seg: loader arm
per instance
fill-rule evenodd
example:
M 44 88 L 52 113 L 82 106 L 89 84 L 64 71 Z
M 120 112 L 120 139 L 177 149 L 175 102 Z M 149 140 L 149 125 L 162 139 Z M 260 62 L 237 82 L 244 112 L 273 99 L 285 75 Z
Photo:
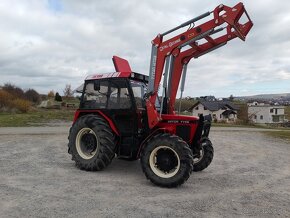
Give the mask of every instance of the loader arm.
M 176 99 L 177 91 L 181 80 L 180 89 L 182 99 L 182 94 L 184 89 L 186 74 L 187 65 L 192 58 L 198 59 L 197 58 L 215 50 L 222 47 L 227 44 L 227 42 L 234 39 L 238 37 L 236 33 L 231 30 L 231 26 L 229 25 L 219 30 L 220 31 L 225 30 L 225 33 L 215 38 L 211 37 L 215 34 L 212 34 L 205 37 L 206 42 L 200 44 L 196 43 L 190 44 L 191 48 L 181 52 L 179 54 L 174 60 L 172 74 L 172 78 L 175 78 L 171 82 L 171 89 L 167 91 L 169 92 L 168 97 L 168 114 L 174 114 L 174 108 Z M 184 74 L 182 80 L 181 79 L 181 74 Z M 245 26 L 246 27 L 248 28 L 250 26 Z
M 186 72 L 187 63 L 194 57 L 196 58 L 224 45 L 228 41 L 234 38 L 238 37 L 242 40 L 245 40 L 246 36 L 252 27 L 253 24 L 242 3 L 239 3 L 233 7 L 229 7 L 224 5 L 220 5 L 210 12 L 207 12 L 180 25 L 162 34 L 158 34 L 152 42 L 152 46 L 151 59 L 149 73 L 149 82 L 146 103 L 149 128 L 152 128 L 160 121 L 161 117 L 163 103 L 166 104 L 169 102 L 167 113 L 172 114 L 177 91 L 183 68 Z M 158 94 L 158 90 L 162 77 L 164 71 L 162 101 L 160 113 L 159 115 L 157 112 L 154 105 Z M 163 40 L 164 36 L 186 26 L 190 26 L 187 30 L 166 40 Z M 204 19 L 212 14 L 213 18 L 197 26 L 193 26 L 195 22 Z M 216 38 L 210 37 L 213 35 L 223 31 L 224 29 L 227 30 L 225 34 Z M 248 21 L 242 24 L 239 22 L 242 15 L 245 15 Z M 197 42 L 202 39 L 206 39 L 205 43 L 199 45 Z M 184 47 L 192 47 L 189 49 L 184 51 Z

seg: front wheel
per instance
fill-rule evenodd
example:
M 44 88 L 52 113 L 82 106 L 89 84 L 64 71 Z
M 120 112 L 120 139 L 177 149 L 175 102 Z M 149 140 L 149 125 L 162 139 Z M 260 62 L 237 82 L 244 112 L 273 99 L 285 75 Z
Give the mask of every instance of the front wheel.
M 168 134 L 158 134 L 146 143 L 142 151 L 141 158 L 141 164 L 143 171 L 148 179 L 153 183 L 159 186 L 166 187 L 175 187 L 180 185 L 184 183 L 189 177 L 192 171 L 193 164 L 193 160 L 192 153 L 187 143 L 177 136 Z
M 194 164 L 193 171 L 197 172 L 203 170 L 209 166 L 213 159 L 214 154 L 214 150 L 212 144 L 210 140 L 206 138 L 202 142 L 201 148 L 199 152 L 199 153 L 193 155 L 193 162 Z

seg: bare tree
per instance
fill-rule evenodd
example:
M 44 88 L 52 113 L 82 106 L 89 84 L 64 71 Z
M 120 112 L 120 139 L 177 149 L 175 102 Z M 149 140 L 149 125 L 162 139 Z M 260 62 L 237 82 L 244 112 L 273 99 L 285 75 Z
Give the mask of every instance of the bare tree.
M 63 91 L 65 97 L 72 97 L 73 96 L 73 92 L 70 84 L 66 84 L 65 89 Z

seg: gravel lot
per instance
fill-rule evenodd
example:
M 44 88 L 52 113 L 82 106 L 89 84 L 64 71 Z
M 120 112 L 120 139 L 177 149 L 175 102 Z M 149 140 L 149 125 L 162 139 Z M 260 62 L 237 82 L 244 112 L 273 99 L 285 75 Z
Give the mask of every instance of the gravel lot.
M 202 172 L 192 174 L 190 178 L 183 186 L 173 189 L 160 188 L 153 185 L 144 176 L 138 161 L 130 162 L 115 159 L 111 165 L 102 172 L 85 172 L 77 169 L 67 153 L 67 135 L 68 127 L 39 127 L 35 128 L 0 128 L 0 217 L 195 217 L 199 216 L 204 217 L 290 217 L 290 142 L 275 139 L 264 135 L 263 130 L 238 128 L 213 128 L 211 135 L 215 150 L 214 160 L 210 166 Z

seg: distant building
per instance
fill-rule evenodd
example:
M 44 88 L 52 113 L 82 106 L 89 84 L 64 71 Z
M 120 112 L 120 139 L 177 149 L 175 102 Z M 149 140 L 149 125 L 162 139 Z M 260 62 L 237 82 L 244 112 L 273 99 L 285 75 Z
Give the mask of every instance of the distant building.
M 264 124 L 281 123 L 285 122 L 285 110 L 284 106 L 275 105 L 271 105 L 263 103 L 254 102 L 249 104 L 248 105 L 248 117 L 253 123 Z
M 230 102 L 228 101 L 199 101 L 193 105 L 190 109 L 192 111 L 192 115 L 195 116 L 199 116 L 200 114 L 207 115 L 211 115 L 213 120 L 220 121 L 224 121 L 228 122 L 232 121 L 236 121 L 237 117 L 237 113 L 238 107 Z

